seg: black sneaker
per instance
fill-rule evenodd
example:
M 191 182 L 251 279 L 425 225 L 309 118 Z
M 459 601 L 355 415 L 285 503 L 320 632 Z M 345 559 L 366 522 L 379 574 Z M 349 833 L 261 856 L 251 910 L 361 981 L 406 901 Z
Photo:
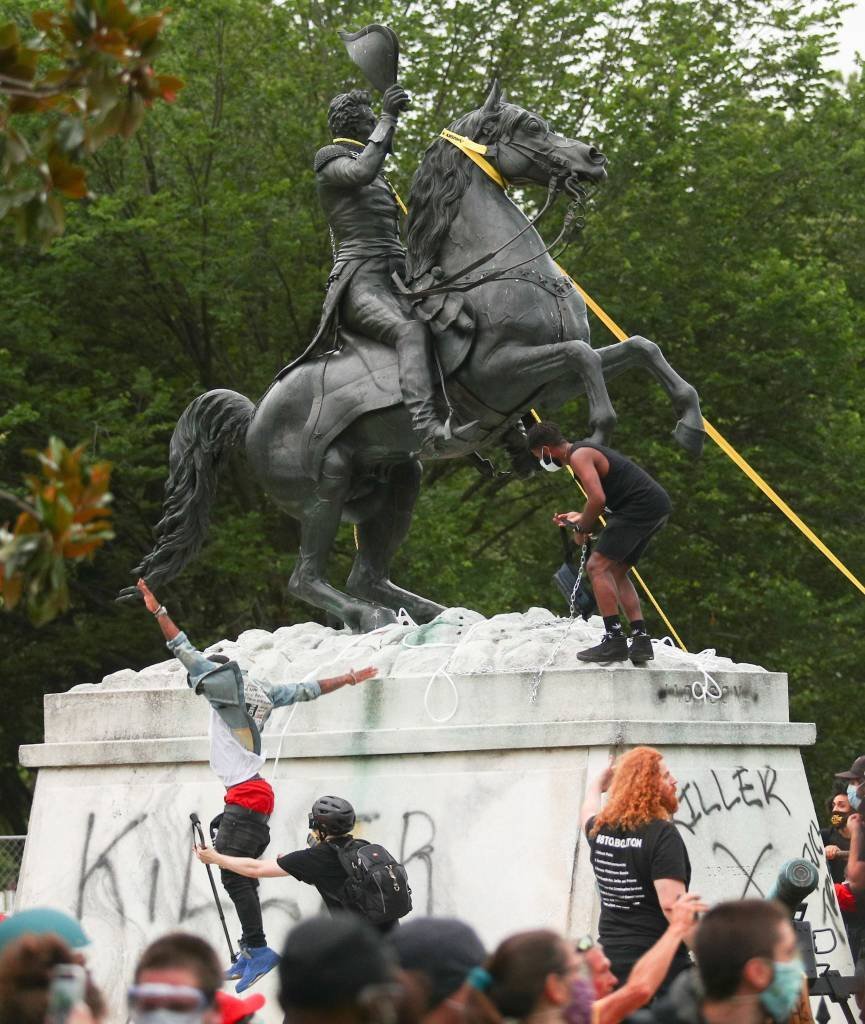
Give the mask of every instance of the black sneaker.
M 607 662 L 628 660 L 628 646 L 627 639 L 623 633 L 616 634 L 605 634 L 600 644 L 578 653 L 576 658 L 585 662 Z
M 634 665 L 640 665 L 654 659 L 652 642 L 650 637 L 644 633 L 636 633 L 631 635 L 629 646 L 628 656 Z

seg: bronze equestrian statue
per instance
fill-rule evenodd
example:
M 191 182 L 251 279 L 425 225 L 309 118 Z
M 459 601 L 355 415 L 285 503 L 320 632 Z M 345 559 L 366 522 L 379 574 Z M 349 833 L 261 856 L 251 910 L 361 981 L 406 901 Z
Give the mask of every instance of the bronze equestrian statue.
M 705 436 L 697 392 L 672 369 L 656 344 L 641 337 L 593 350 L 584 300 L 550 256 L 539 233 L 507 195 L 505 184 L 544 186 L 550 201 L 557 192 L 580 195 L 580 183 L 604 180 L 606 160 L 596 149 L 554 133 L 542 117 L 504 100 L 496 83 L 481 107 L 462 116 L 429 146 L 411 184 L 405 257 L 396 232 L 396 200 L 381 173 L 383 153 L 407 98 L 401 90 L 393 92 L 378 123 L 364 110 L 365 125 L 354 122 L 356 145 L 335 141 L 340 153 L 317 164 L 319 191 L 330 216 L 336 243 L 336 264 L 322 323 L 312 346 L 275 380 L 258 404 L 231 390 L 213 390 L 195 399 L 181 416 L 172 438 L 163 518 L 156 528 L 156 546 L 135 571 L 154 588 L 175 577 L 202 546 L 219 466 L 231 446 L 243 448 L 252 474 L 277 503 L 301 522 L 301 549 L 288 585 L 291 593 L 361 632 L 392 622 L 402 606 L 418 621 L 428 621 L 443 609 L 435 602 L 401 589 L 389 580 L 390 562 L 409 530 L 424 459 L 456 458 L 502 444 L 518 459 L 527 453 L 520 418 L 534 404 L 549 410 L 584 392 L 588 399 L 589 439 L 608 444 L 616 421 L 605 381 L 635 366 L 648 371 L 666 390 L 679 418 L 673 435 L 689 452 L 699 453 Z M 343 591 L 327 579 L 327 558 L 341 521 L 357 525 L 358 554 Z M 434 335 L 436 388 L 431 391 L 430 334 L 417 329 L 420 322 Z M 361 202 L 374 219 L 355 221 L 352 202 Z M 468 427 L 448 430 L 452 410 Z
M 392 274 L 405 275 L 405 251 L 400 238 L 396 193 L 382 172 L 400 112 L 410 103 L 406 92 L 394 83 L 384 94 L 381 118 L 375 120 L 368 92 L 356 91 L 336 96 L 329 105 L 328 124 L 334 141 L 317 152 L 314 161 L 318 198 L 327 218 L 334 249 L 334 266 L 330 275 L 321 324 L 308 352 L 331 347 L 338 324 L 358 335 L 390 346 L 396 351 L 402 397 L 419 438 L 418 448 L 462 454 L 463 448 L 450 439 L 471 435 L 473 423 L 451 431 L 450 423 L 442 421 L 436 408 L 431 330 L 416 315 L 411 304 L 392 288 Z

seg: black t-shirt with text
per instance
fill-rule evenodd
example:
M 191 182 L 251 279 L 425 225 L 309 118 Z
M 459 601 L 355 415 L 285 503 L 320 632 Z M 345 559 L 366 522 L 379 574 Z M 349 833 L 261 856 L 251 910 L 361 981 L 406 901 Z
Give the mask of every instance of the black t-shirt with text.
M 667 929 L 668 922 L 660 906 L 654 882 L 659 879 L 682 880 L 687 890 L 691 876 L 691 867 L 686 847 L 676 827 L 670 821 L 656 820 L 631 831 L 602 827 L 594 837 L 590 835 L 594 822 L 593 818 L 586 823 L 586 833 L 591 851 L 590 856 L 600 895 L 599 939 L 612 962 L 633 962 L 651 947 Z M 688 956 L 683 945 L 677 954 L 677 959 Z

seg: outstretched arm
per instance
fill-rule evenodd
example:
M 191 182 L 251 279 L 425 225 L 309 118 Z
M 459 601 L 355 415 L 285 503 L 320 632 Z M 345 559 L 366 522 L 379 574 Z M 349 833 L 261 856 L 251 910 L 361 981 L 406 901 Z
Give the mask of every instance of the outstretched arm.
M 243 876 L 252 878 L 273 877 L 284 877 L 289 874 L 281 869 L 276 860 L 258 860 L 250 858 L 228 856 L 208 847 L 193 846 L 194 852 L 200 861 L 207 864 L 213 864 Z
M 351 670 L 343 675 L 319 680 L 309 677 L 298 683 L 269 684 L 267 688 L 274 707 L 281 707 L 300 702 L 315 699 L 321 695 L 333 692 L 347 685 L 355 685 L 377 675 L 379 671 L 372 666 L 356 670 Z
M 211 661 L 194 648 L 185 635 L 170 618 L 167 611 L 147 586 L 143 579 L 139 579 L 136 585 L 143 597 L 145 606 L 155 617 L 172 653 L 186 668 L 193 686 L 198 677 L 217 667 L 217 663 Z
M 593 1008 L 593 1024 L 616 1024 L 651 1000 L 666 976 L 677 950 L 693 928 L 697 914 L 706 911 L 708 907 L 696 893 L 686 893 L 677 900 L 672 912 L 669 926 L 664 934 L 635 964 L 626 983 L 619 989 L 597 1001 Z

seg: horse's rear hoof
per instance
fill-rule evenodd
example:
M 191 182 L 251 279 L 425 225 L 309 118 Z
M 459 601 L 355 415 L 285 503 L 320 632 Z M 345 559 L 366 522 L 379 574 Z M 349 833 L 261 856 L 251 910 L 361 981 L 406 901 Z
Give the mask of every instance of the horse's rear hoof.
M 397 616 L 392 610 L 379 606 L 371 606 L 367 609 L 365 609 L 360 613 L 359 620 L 359 627 L 358 632 L 366 633 L 397 622 Z
M 696 457 L 702 454 L 704 443 L 706 436 L 706 431 L 702 429 L 697 429 L 686 424 L 683 420 L 679 420 L 676 425 L 672 433 L 675 439 L 685 451 Z

